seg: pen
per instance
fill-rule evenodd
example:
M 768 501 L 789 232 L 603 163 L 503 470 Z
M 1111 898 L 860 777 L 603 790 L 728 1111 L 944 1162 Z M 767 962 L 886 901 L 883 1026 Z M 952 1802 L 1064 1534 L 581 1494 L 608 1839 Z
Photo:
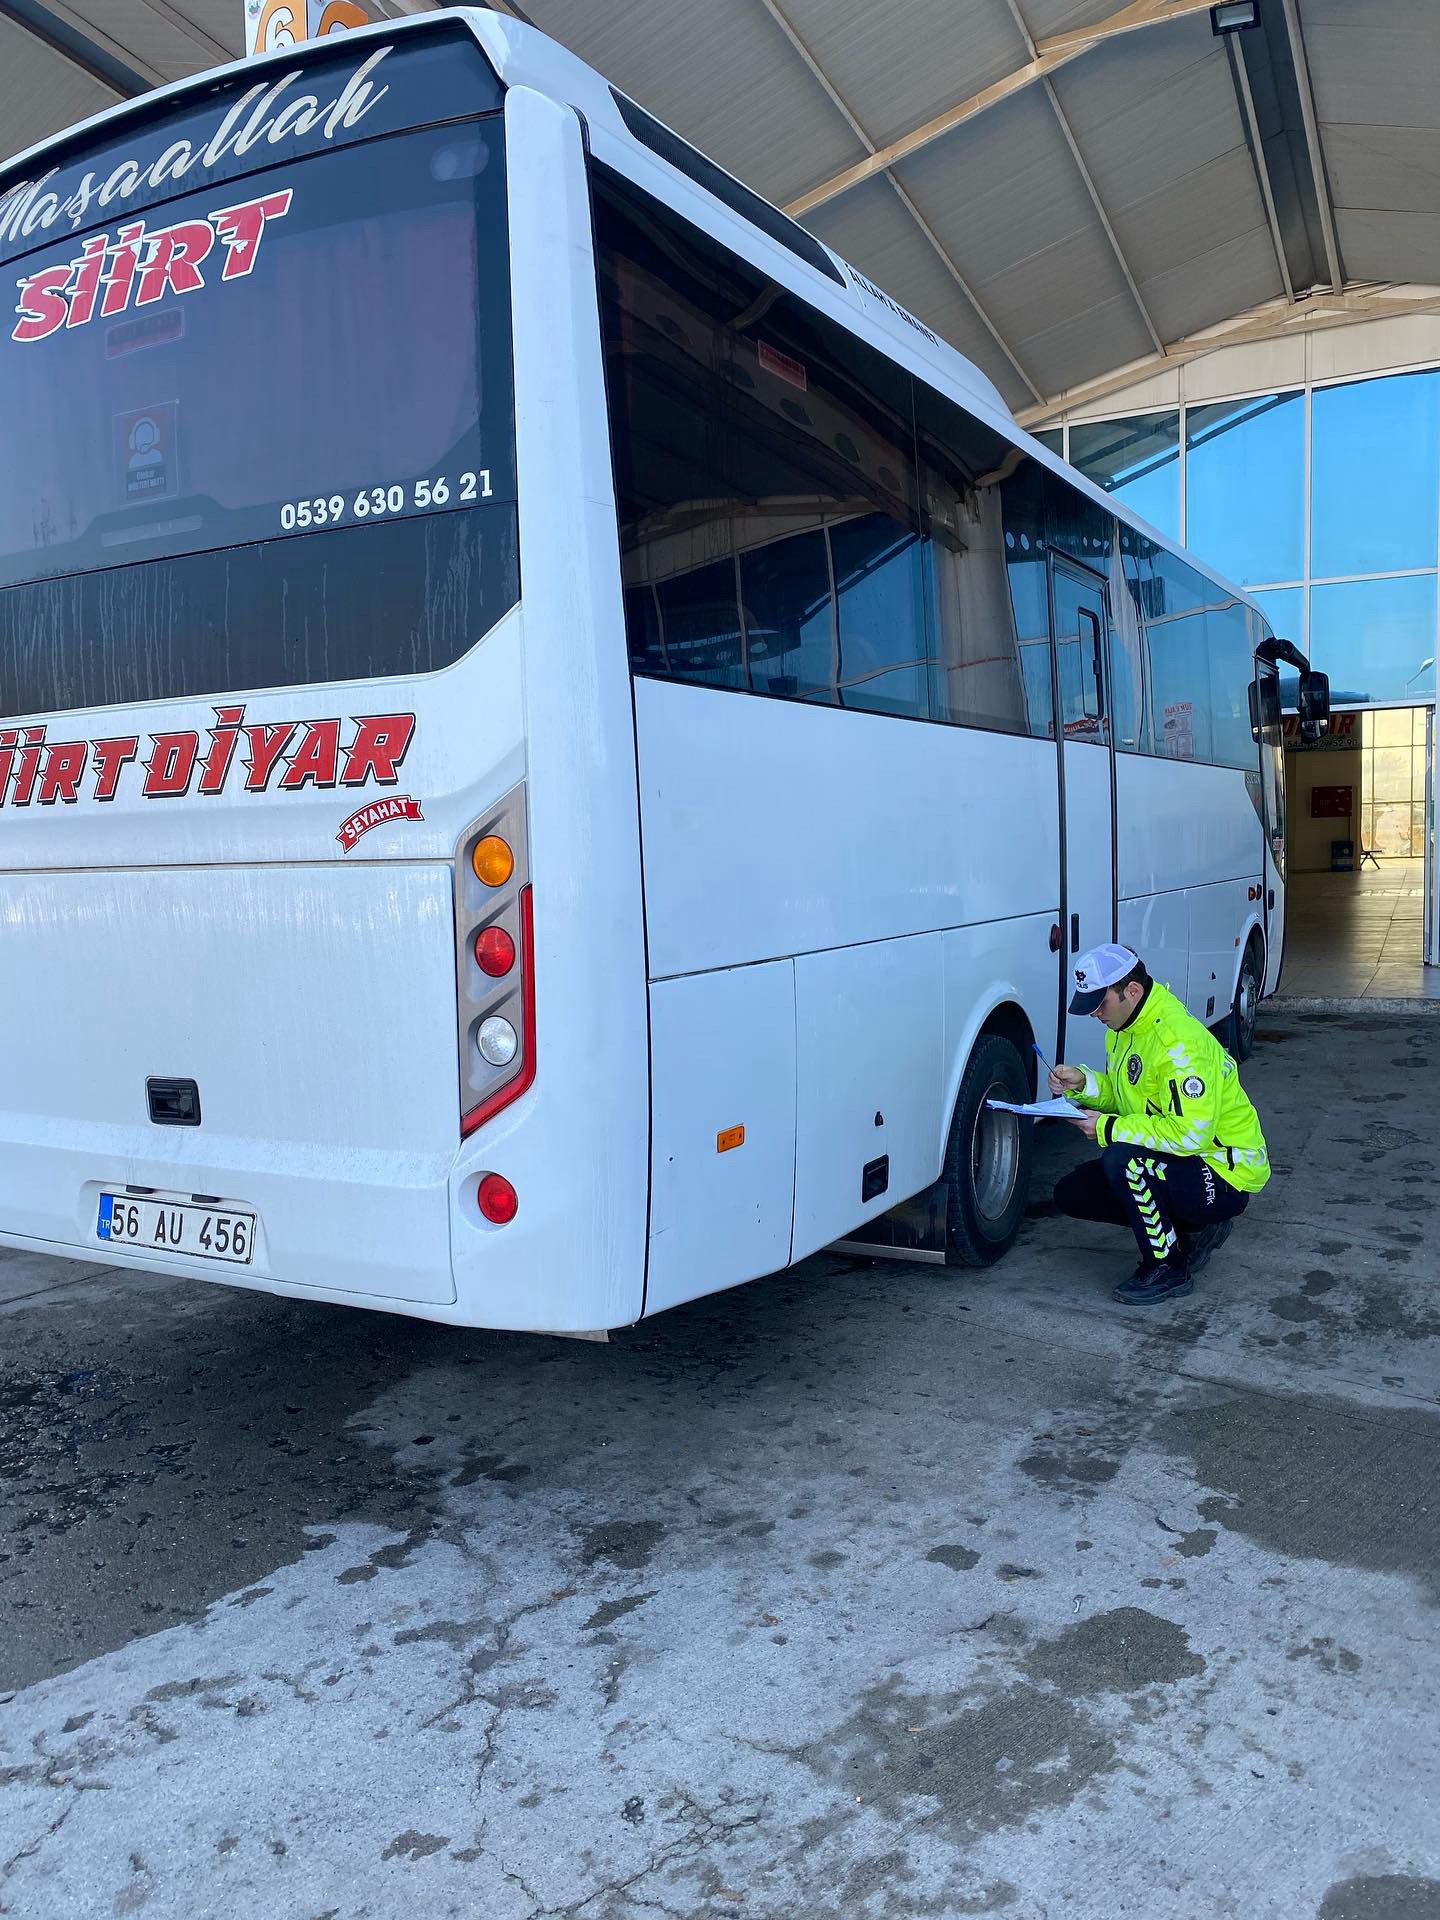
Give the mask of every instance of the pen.
M 1045 1069 L 1048 1075 L 1054 1071 L 1050 1066 L 1044 1054 L 1037 1044 L 1032 1041 L 1032 1049 L 1040 1063 Z M 1070 1099 L 1071 1095 L 1066 1090 L 1061 1097 Z

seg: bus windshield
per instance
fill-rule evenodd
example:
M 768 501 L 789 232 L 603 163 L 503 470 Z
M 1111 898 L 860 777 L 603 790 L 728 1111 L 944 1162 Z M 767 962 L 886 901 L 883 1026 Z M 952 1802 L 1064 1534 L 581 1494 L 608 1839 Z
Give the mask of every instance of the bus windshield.
M 0 348 L 0 700 L 7 715 L 429 669 L 450 663 L 518 595 L 503 120 L 496 114 L 299 158 L 129 214 L 13 262 L 19 297 Z M 448 598 L 425 590 L 439 573 L 453 584 Z

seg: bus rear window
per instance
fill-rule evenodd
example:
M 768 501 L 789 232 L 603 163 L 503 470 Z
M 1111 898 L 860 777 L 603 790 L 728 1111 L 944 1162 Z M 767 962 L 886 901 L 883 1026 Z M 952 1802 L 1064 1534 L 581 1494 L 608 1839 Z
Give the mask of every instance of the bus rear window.
M 518 596 L 503 119 L 494 115 L 309 156 L 143 210 L 10 263 L 18 298 L 0 348 L 0 698 L 7 714 L 438 668 L 458 657 Z M 438 560 L 465 576 L 448 614 L 420 603 Z M 453 523 L 400 536 L 394 523 L 439 515 Z

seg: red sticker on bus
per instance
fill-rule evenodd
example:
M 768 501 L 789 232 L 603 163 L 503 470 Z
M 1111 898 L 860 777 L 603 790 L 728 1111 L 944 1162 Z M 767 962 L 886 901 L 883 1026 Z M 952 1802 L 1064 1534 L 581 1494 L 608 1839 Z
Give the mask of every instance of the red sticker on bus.
M 363 835 L 376 827 L 398 819 L 422 821 L 423 816 L 419 802 L 409 795 L 393 795 L 373 802 L 357 810 L 343 824 L 335 836 L 343 851 L 348 853 Z
M 406 712 L 301 721 L 247 722 L 244 703 L 215 707 L 216 725 L 205 731 L 183 729 L 150 733 L 151 751 L 143 753 L 140 734 L 61 742 L 49 738 L 47 722 L 32 727 L 0 726 L 0 808 L 77 803 L 83 795 L 101 802 L 114 802 L 125 767 L 139 761 L 140 797 L 147 799 L 243 792 L 254 793 L 396 785 L 415 732 L 416 715 Z
M 267 225 L 289 212 L 293 191 L 287 187 L 246 202 L 210 212 L 205 219 L 191 219 L 169 226 L 150 229 L 142 218 L 87 239 L 78 255 L 68 262 L 47 266 L 19 281 L 18 318 L 9 336 L 17 343 L 40 341 L 62 328 L 69 329 L 156 303 L 165 296 L 195 293 L 217 279 L 222 283 L 248 276 L 254 268 Z
M 808 390 L 808 381 L 806 369 L 803 363 L 760 340 L 757 344 L 759 364 L 768 371 L 802 390 Z

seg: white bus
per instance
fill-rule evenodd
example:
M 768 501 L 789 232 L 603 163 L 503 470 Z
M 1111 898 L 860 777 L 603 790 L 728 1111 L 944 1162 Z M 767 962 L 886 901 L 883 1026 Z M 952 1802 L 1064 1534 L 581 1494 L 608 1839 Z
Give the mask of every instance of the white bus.
M 1035 1054 L 1085 1058 L 1094 1026 L 1066 1027 L 1067 957 L 1118 934 L 1242 1050 L 1282 958 L 1284 833 L 1274 644 L 1251 603 L 1121 512 L 1016 428 L 992 385 L 886 295 L 550 41 L 504 17 L 449 11 L 234 66 L 115 108 L 0 172 L 0 270 L 17 292 L 0 349 L 0 1008 L 0 1238 L 9 1245 L 491 1328 L 600 1331 L 786 1266 L 942 1182 L 945 1257 L 985 1264 L 1009 1248 L 1024 1209 L 1031 1131 L 981 1104 L 1034 1086 Z

